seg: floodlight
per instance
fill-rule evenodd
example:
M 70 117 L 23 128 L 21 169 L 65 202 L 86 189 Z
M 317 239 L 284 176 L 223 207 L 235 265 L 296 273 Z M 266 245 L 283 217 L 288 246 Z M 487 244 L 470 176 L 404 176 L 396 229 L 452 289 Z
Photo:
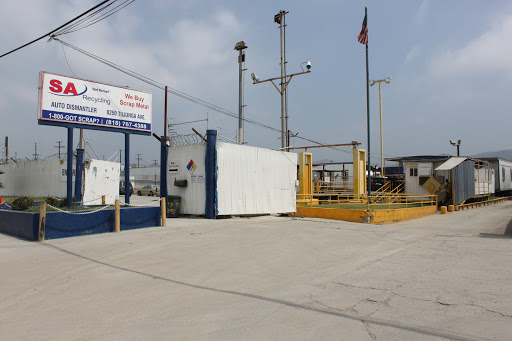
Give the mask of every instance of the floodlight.
M 259 78 L 253 73 L 251 73 L 251 76 L 253 80 L 255 83 L 259 82 Z
M 241 42 L 236 43 L 234 50 L 238 50 L 236 51 L 242 50 L 246 48 L 247 48 L 247 47 L 244 41 L 239 41 Z

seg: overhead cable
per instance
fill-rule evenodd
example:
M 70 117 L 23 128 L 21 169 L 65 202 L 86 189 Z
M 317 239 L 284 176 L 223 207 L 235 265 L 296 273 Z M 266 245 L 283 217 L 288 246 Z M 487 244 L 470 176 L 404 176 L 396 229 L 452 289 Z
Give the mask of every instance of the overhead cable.
M 46 37 L 51 35 L 61 29 L 72 23 L 90 12 L 100 7 L 106 3 L 111 0 L 106 0 L 90 9 L 71 20 L 57 28 L 46 34 L 36 39 L 17 48 L 1 55 L 0 54 L 0 58 L 1 58 L 12 53 L 36 42 Z
M 108 60 L 93 54 L 53 36 L 50 38 L 87 56 L 100 62 L 121 72 L 162 90 L 165 90 L 166 86 L 164 84 L 114 63 Z M 167 87 L 167 91 L 172 94 L 183 99 L 202 106 L 233 118 L 239 119 L 239 115 L 208 102 L 168 86 Z M 281 133 L 281 130 L 248 118 L 244 117 L 243 121 L 272 131 Z M 311 142 L 323 146 L 327 145 L 327 144 L 300 136 L 293 136 L 296 138 Z M 338 147 L 327 147 L 331 149 L 348 153 L 353 153 L 349 150 L 345 149 L 341 149 Z
M 85 19 L 80 23 L 78 23 L 72 27 L 67 27 L 61 31 L 55 33 L 54 36 L 57 36 L 72 33 L 83 29 L 93 25 L 105 19 L 118 12 L 122 9 L 133 3 L 136 0 L 125 0 L 125 1 L 96 18 L 95 19 L 93 15 L 91 18 Z M 111 5 L 119 0 L 113 0 L 115 1 L 98 11 L 98 13 L 101 12 Z M 86 21 L 89 20 L 89 22 Z

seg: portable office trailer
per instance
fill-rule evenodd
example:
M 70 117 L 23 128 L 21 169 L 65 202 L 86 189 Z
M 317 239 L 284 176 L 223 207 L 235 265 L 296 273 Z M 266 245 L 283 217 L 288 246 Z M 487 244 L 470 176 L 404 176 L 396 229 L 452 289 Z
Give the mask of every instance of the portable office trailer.
M 451 202 L 456 205 L 462 204 L 469 199 L 487 197 L 494 193 L 494 173 L 491 168 L 489 162 L 465 157 L 452 157 L 434 170 L 437 172 L 449 172 L 449 181 L 446 183 L 448 192 L 451 193 Z
M 439 166 L 447 160 L 449 159 L 449 156 L 412 156 L 406 157 L 387 159 L 385 160 L 399 163 L 398 169 L 404 169 L 404 179 L 405 183 L 404 192 L 406 194 L 420 194 L 422 195 L 431 194 L 422 186 L 432 175 L 442 186 L 448 178 L 449 172 L 434 172 L 435 168 Z
M 431 176 L 441 185 L 437 192 L 440 203 L 447 203 L 451 202 L 457 205 L 471 198 L 486 196 L 495 193 L 494 184 L 494 173 L 488 162 L 464 157 L 434 156 L 414 156 L 391 159 L 387 160 L 397 162 L 404 167 L 405 187 L 404 193 L 409 194 L 430 194 L 423 186 Z
M 512 190 L 512 161 L 495 157 L 497 158 L 481 158 L 481 159 L 489 162 L 492 166 L 493 171 L 495 176 L 495 184 L 494 188 L 496 193 L 511 192 Z

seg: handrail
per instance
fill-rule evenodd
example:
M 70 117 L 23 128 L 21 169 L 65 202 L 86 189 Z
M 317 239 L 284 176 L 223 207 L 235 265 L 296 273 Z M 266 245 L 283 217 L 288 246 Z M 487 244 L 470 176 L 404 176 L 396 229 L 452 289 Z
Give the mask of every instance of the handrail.
M 344 205 L 361 205 L 369 210 L 373 207 L 383 208 L 382 206 L 386 207 L 390 209 L 397 208 L 407 208 L 412 206 L 416 207 L 433 206 L 437 206 L 437 194 L 415 194 L 387 193 L 383 195 L 371 195 L 369 201 L 366 194 L 360 195 L 356 195 L 352 193 L 322 193 L 320 194 L 297 194 L 297 198 L 300 200 L 299 205 L 314 206 L 329 206 L 329 208 L 339 208 Z M 383 203 L 380 199 L 383 199 Z

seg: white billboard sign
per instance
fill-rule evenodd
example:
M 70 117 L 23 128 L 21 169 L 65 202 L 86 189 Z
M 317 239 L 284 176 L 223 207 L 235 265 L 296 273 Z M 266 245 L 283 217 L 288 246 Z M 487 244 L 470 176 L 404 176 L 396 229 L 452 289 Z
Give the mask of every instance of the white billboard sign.
M 109 85 L 82 79 L 64 76 L 41 71 L 40 76 L 40 83 L 38 119 L 40 124 L 53 125 L 78 126 L 86 128 L 118 131 L 144 134 L 150 134 L 152 123 L 152 94 L 123 87 Z

